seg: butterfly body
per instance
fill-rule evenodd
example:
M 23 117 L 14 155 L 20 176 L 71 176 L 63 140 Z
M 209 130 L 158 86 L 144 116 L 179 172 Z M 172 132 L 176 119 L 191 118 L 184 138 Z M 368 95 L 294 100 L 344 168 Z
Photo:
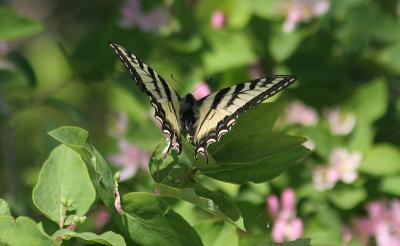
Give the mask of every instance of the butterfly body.
M 209 145 L 220 140 L 222 136 L 230 131 L 241 113 L 248 111 L 268 98 L 292 84 L 297 79 L 293 76 L 289 75 L 274 75 L 269 77 L 257 79 L 248 82 L 235 85 L 213 93 L 197 101 L 191 93 L 182 98 L 178 95 L 166 81 L 151 68 L 142 62 L 134 55 L 121 46 L 116 44 L 111 43 L 110 46 L 121 60 L 132 76 L 139 88 L 150 97 L 151 103 L 155 110 L 155 117 L 160 123 L 161 129 L 169 143 L 166 154 L 172 149 L 177 150 L 178 154 L 182 152 L 181 135 L 186 136 L 191 143 L 195 146 L 195 158 L 201 153 L 208 159 L 207 149 Z
M 189 138 L 188 139 L 192 140 L 194 135 L 195 129 L 198 119 L 198 105 L 199 103 L 192 94 L 187 94 L 184 98 L 181 103 L 180 121 L 182 128 L 183 126 L 183 134 L 187 136 Z

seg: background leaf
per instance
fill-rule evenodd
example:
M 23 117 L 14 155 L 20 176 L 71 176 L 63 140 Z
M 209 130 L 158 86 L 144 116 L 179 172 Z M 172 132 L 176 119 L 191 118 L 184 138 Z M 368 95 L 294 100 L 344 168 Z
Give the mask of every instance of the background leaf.
M 5 200 L 1 199 L 0 200 L 0 216 L 11 216 L 11 212 L 9 206 Z
M 231 224 L 227 223 L 223 221 L 210 221 L 208 222 L 204 222 L 196 225 L 195 228 L 198 234 L 202 236 L 202 240 L 204 245 L 215 246 L 223 245 L 229 242 L 229 245 L 235 246 L 239 246 L 239 240 L 238 236 L 236 232 L 236 227 Z
M 42 28 L 41 24 L 35 21 L 26 19 L 26 18 L 19 16 L 11 9 L 5 6 L 0 6 L 0 39 L 5 39 L 9 40 L 14 39 L 21 38 L 40 32 Z
M 379 176 L 388 175 L 394 174 L 400 172 L 400 153 L 398 149 L 393 146 L 386 144 L 381 144 L 373 147 L 366 155 L 363 160 L 359 169 L 363 172 L 373 175 Z

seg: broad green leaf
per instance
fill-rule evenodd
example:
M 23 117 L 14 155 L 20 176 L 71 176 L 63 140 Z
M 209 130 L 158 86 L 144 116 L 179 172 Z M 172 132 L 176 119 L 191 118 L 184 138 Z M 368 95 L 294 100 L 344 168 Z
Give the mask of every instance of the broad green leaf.
M 239 246 L 239 238 L 236 231 L 236 227 L 231 224 L 224 221 L 209 221 L 205 222 L 195 225 L 194 227 L 197 232 L 201 237 L 204 245 L 210 246 L 214 246 L 225 245 L 228 241 L 230 246 Z
M 386 112 L 388 101 L 388 93 L 385 81 L 381 79 L 378 79 L 359 87 L 354 96 L 350 100 L 347 105 L 349 112 L 355 112 L 358 122 L 362 122 L 366 124 L 374 121 L 381 117 Z
M 11 216 L 11 213 L 10 208 L 8 204 L 5 200 L 1 199 L 0 200 L 0 216 Z
M 365 173 L 378 176 L 391 175 L 396 173 L 400 171 L 400 153 L 399 149 L 391 145 L 387 144 L 380 144 L 376 145 L 367 152 L 360 166 L 359 170 Z
M 274 59 L 274 60 L 278 62 L 282 62 L 289 58 L 297 49 L 297 48 L 302 40 L 302 35 L 299 31 L 295 31 L 288 33 L 284 32 L 281 28 L 276 28 L 272 34 L 268 45 L 268 49 L 271 55 Z
M 373 142 L 374 133 L 372 128 L 369 123 L 365 124 L 364 122 L 357 122 L 356 126 L 353 132 L 349 141 L 349 147 L 353 150 L 365 152 L 370 148 Z
M 85 130 L 81 128 L 77 127 L 69 126 L 65 126 L 58 128 L 47 133 L 58 141 L 68 146 L 84 147 L 86 144 L 88 140 L 89 133 Z
M 367 198 L 367 194 L 366 190 L 360 187 L 345 187 L 347 188 L 336 189 L 330 192 L 329 194 L 329 198 L 332 202 L 334 204 L 338 207 L 342 209 L 351 209 L 355 207 L 365 200 Z
M 49 132 L 48 134 L 57 140 L 75 150 L 81 157 L 87 165 L 90 177 L 97 194 L 105 204 L 110 211 L 115 211 L 114 200 L 114 176 L 108 164 L 104 158 L 88 141 L 88 133 L 86 130 L 76 127 L 64 126 Z
M 89 177 L 87 169 L 79 154 L 68 147 L 64 145 L 60 145 L 52 151 L 49 157 L 43 165 L 39 177 L 38 181 L 33 190 L 33 202 L 39 210 L 49 218 L 60 225 L 67 225 L 71 223 L 74 216 L 84 216 L 94 201 L 96 196 L 95 191 Z M 66 206 L 67 201 L 70 205 Z
M 216 168 L 198 168 L 206 175 L 222 181 L 241 184 L 247 182 L 261 183 L 273 179 L 282 173 L 291 164 L 305 157 L 310 151 L 301 145 L 305 139 L 296 137 L 270 132 L 261 132 L 257 134 L 253 133 L 233 135 L 228 141 L 221 141 L 220 146 L 225 146 L 211 153 L 211 154 L 220 167 Z
M 39 32 L 42 30 L 41 24 L 35 21 L 19 16 L 16 12 L 9 8 L 3 5 L 4 6 L 0 6 L 0 39 L 10 40 L 19 38 L 23 38 Z
M 89 232 L 81 232 L 81 233 L 73 231 L 67 229 L 63 229 L 56 232 L 52 235 L 53 240 L 55 240 L 60 237 L 64 240 L 65 239 L 69 240 L 71 238 L 76 238 L 80 241 L 86 244 L 98 244 L 114 246 L 122 246 L 126 245 L 124 238 L 122 236 L 111 231 L 108 231 L 100 235 L 97 235 L 93 233 Z
M 50 245 L 58 245 L 49 238 L 49 237 L 43 234 L 37 227 L 36 223 L 30 219 L 26 217 L 18 217 L 15 221 L 15 219 L 9 216 L 0 216 L 0 244 L 4 243 L 6 245 L 39 245 L 43 246 Z
M 184 188 L 180 189 L 172 187 L 162 184 L 156 184 L 155 186 L 159 191 L 161 196 L 172 197 L 191 203 L 200 208 L 229 220 L 242 230 L 245 230 L 241 216 L 240 211 L 237 207 L 234 202 L 227 197 L 216 193 L 207 189 L 198 183 L 196 183 L 193 188 Z
M 379 186 L 381 191 L 384 192 L 395 195 L 396 196 L 400 196 L 400 175 L 396 175 L 398 176 L 392 176 L 384 177 L 382 181 Z
M 123 196 L 122 201 L 124 212 L 122 215 L 118 216 L 119 223 L 125 234 L 129 236 L 132 241 L 140 245 L 163 245 L 167 246 L 180 245 L 203 245 L 200 238 L 192 227 L 178 214 L 168 207 L 167 203 L 154 195 L 142 192 L 132 192 Z

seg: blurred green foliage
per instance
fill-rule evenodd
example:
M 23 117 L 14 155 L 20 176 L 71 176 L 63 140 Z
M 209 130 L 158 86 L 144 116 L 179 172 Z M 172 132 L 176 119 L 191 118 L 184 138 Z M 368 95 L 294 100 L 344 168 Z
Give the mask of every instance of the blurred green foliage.
M 111 245 L 123 245 L 122 241 L 147 245 L 162 244 L 167 237 L 171 245 L 188 244 L 220 245 L 229 238 L 233 245 L 270 245 L 274 219 L 265 211 L 266 196 L 279 193 L 291 186 L 298 196 L 297 215 L 304 223 L 303 238 L 311 238 L 312 245 L 362 245 L 352 220 L 366 214 L 365 206 L 373 201 L 394 199 L 400 196 L 400 34 L 400 0 L 331 0 L 327 12 L 304 17 L 291 31 L 284 31 L 292 3 L 301 0 L 205 1 L 188 0 L 106 1 L 35 1 L 14 0 L 0 3 L 0 175 L 0 197 L 7 201 L 0 200 L 0 226 L 9 230 L 0 230 L 0 241 L 13 245 L 23 244 L 17 233 L 23 229 L 27 240 L 42 245 L 59 243 L 61 239 L 76 238 L 64 244 L 96 242 Z M 294 74 L 299 80 L 275 102 L 262 105 L 242 117 L 231 133 L 223 138 L 220 145 L 211 146 L 212 158 L 208 166 L 193 160 L 189 145 L 182 156 L 169 156 L 165 161 L 159 158 L 163 147 L 162 134 L 153 122 L 148 98 L 140 92 L 106 44 L 110 41 L 120 43 L 132 51 L 161 75 L 182 95 L 193 91 L 197 82 L 204 81 L 215 91 L 253 78 L 273 74 Z M 123 215 L 118 214 L 115 204 L 115 181 L 112 174 L 122 167 L 108 164 L 109 156 L 120 152 L 119 145 L 122 140 L 130 142 L 147 154 L 153 153 L 148 172 L 140 170 L 118 186 L 127 209 Z M 338 180 L 333 187 L 320 191 L 315 186 L 315 169 L 328 166 L 337 147 L 362 155 L 355 181 Z M 300 101 L 312 108 L 320 120 L 312 125 L 284 123 L 287 110 L 283 101 Z M 326 109 L 338 108 L 355 116 L 355 125 L 348 134 L 334 134 Z M 122 112 L 127 116 L 128 126 L 122 137 L 111 134 L 116 116 Z M 77 227 L 57 231 L 60 223 L 60 208 L 66 209 L 66 227 L 76 217 L 87 216 Z M 301 145 L 301 136 L 311 139 L 315 148 L 308 157 L 299 161 L 307 152 Z M 114 219 L 98 225 L 104 203 Z M 216 10 L 224 14 L 222 27 L 213 26 L 212 20 Z M 308 240 L 299 240 L 287 245 L 309 245 Z M 76 167 L 65 170 L 72 156 Z M 64 193 L 66 200 L 74 198 L 69 207 L 61 199 Z M 259 165 L 252 165 L 261 157 L 269 157 Z M 351 230 L 351 239 L 346 238 L 343 228 Z M 196 178 L 196 185 L 191 184 L 193 172 Z M 377 234 L 368 242 L 377 243 Z M 152 195 L 156 187 L 161 194 Z M 99 198 L 94 201 L 93 188 Z M 220 149 L 226 143 L 231 147 Z M 39 227 L 34 220 L 43 222 Z

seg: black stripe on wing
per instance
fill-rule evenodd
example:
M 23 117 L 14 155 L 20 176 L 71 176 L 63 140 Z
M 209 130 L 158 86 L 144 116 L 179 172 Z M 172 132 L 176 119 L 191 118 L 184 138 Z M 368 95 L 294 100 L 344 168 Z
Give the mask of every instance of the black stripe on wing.
M 121 46 L 117 44 L 109 43 L 110 46 L 126 67 L 140 89 L 150 97 L 151 103 L 155 110 L 155 117 L 160 123 L 163 134 L 166 135 L 170 143 L 169 144 L 168 150 L 174 148 L 180 153 L 182 149 L 179 132 L 175 132 L 171 123 L 167 118 L 166 114 L 161 104 L 157 99 L 168 102 L 168 106 L 172 107 L 172 111 L 177 119 L 179 119 L 176 114 L 176 110 L 172 100 L 172 96 L 176 96 L 179 101 L 180 99 L 178 94 L 170 88 L 166 81 L 160 76 L 150 67 L 143 63 L 138 58 Z M 146 86 L 146 83 L 151 83 L 154 87 L 154 91 L 150 91 Z M 146 76 L 151 81 L 144 81 L 142 76 Z M 139 74 L 139 71 L 144 74 Z M 164 91 L 165 96 L 162 95 Z
M 249 82 L 236 85 L 232 94 L 225 95 L 233 88 L 226 88 L 218 92 L 213 99 L 212 106 L 206 114 L 201 124 L 208 118 L 213 109 L 217 110 L 220 108 L 224 110 L 230 106 L 242 95 L 259 87 L 259 89 L 266 89 L 262 92 L 248 101 L 234 112 L 226 116 L 218 122 L 213 131 L 208 132 L 208 134 L 200 139 L 196 142 L 195 157 L 197 158 L 198 154 L 201 153 L 208 157 L 207 149 L 210 144 L 219 141 L 222 136 L 230 131 L 241 113 L 246 112 L 290 85 L 296 81 L 296 77 L 287 75 L 278 75 L 274 76 L 255 80 Z M 222 103 L 224 96 L 232 96 L 225 105 Z M 207 97 L 200 100 L 200 106 L 207 98 Z M 202 125 L 199 126 L 201 129 Z

